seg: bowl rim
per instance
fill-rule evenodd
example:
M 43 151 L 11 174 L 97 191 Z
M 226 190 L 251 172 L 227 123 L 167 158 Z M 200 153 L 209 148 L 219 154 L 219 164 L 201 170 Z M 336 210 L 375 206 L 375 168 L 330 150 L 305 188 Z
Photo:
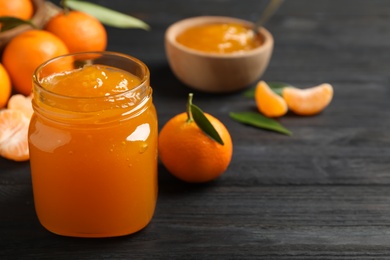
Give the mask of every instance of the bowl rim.
M 243 19 L 233 17 L 223 16 L 195 16 L 180 20 L 170 25 L 167 29 L 165 33 L 165 38 L 166 44 L 168 43 L 185 52 L 200 56 L 206 57 L 210 57 L 219 59 L 234 58 L 239 58 L 251 56 L 261 53 L 266 51 L 273 46 L 274 40 L 272 35 L 267 29 L 263 27 L 259 28 L 259 32 L 264 40 L 263 44 L 251 50 L 244 51 L 240 52 L 228 53 L 216 53 L 201 51 L 187 47 L 181 44 L 176 41 L 177 35 L 187 29 L 195 26 L 200 25 L 215 23 L 233 22 L 242 24 L 246 26 L 251 27 L 255 25 L 251 22 Z

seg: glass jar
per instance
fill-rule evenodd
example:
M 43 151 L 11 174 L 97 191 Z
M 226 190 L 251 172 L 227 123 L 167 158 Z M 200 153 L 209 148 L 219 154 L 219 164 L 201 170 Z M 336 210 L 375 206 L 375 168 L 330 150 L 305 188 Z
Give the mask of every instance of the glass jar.
M 150 86 L 149 71 L 146 65 L 135 58 L 122 54 L 110 52 L 71 54 L 55 58 L 39 66 L 33 76 L 33 102 L 34 114 L 31 120 L 29 131 L 29 142 L 31 170 L 35 208 L 41 224 L 50 231 L 60 235 L 80 237 L 108 237 L 126 235 L 140 230 L 150 222 L 154 213 L 157 197 L 157 139 L 158 131 L 156 110 L 152 102 L 152 90 Z M 42 84 L 43 80 L 63 70 L 78 69 L 91 64 L 108 66 L 125 74 L 133 74 L 140 80 L 138 85 L 129 90 L 115 94 L 90 97 L 59 94 Z M 83 82 L 74 81 L 69 83 L 69 92 L 82 86 Z

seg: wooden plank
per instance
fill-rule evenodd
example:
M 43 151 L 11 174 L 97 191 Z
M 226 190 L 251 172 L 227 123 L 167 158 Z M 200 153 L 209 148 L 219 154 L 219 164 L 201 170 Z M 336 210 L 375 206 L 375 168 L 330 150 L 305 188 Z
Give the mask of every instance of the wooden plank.
M 299 117 L 290 113 L 278 121 L 294 132 L 293 136 L 289 137 L 239 124 L 228 117 L 230 111 L 255 111 L 255 102 L 239 93 L 220 95 L 206 94 L 191 90 L 176 79 L 169 68 L 164 51 L 164 32 L 170 24 L 180 19 L 197 15 L 229 15 L 254 21 L 267 1 L 250 0 L 150 1 L 101 1 L 92 1 L 141 18 L 152 26 L 152 32 L 109 28 L 109 50 L 124 52 L 144 60 L 151 71 L 151 79 L 160 127 L 171 117 L 184 111 L 188 92 L 195 92 L 194 103 L 217 117 L 228 127 L 234 141 L 234 154 L 228 170 L 216 181 L 202 185 L 185 184 L 172 177 L 160 163 L 159 168 L 159 197 L 155 215 L 149 226 L 136 234 L 119 238 L 103 239 L 79 239 L 63 237 L 51 234 L 40 225 L 35 213 L 29 163 L 13 162 L 0 158 L 0 259 L 277 259 L 387 259 L 390 254 L 390 137 L 389 80 L 390 58 L 389 44 L 390 36 L 390 2 L 383 0 L 364 0 L 316 1 L 304 0 L 286 1 L 280 10 L 266 26 L 273 33 L 275 40 L 274 54 L 263 79 L 269 81 L 284 81 L 303 88 L 329 81 L 334 86 L 335 96 L 331 104 L 323 113 L 313 117 Z

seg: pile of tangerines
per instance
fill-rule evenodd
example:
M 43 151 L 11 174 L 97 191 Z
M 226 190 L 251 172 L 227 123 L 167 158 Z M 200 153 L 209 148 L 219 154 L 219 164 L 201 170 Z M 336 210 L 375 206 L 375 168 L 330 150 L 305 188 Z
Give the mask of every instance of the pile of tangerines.
M 102 51 L 106 49 L 107 41 L 107 33 L 101 22 L 94 17 L 82 12 L 69 10 L 61 12 L 51 17 L 42 29 L 32 29 L 21 33 L 10 40 L 2 51 L 0 62 L 0 124 L 1 128 L 0 135 L 0 155 L 6 158 L 18 161 L 28 160 L 29 156 L 27 141 L 27 133 L 29 120 L 32 114 L 31 100 L 32 86 L 32 76 L 35 69 L 44 62 L 57 56 L 75 52 L 90 51 Z M 25 20 L 31 19 L 34 14 L 34 7 L 31 0 L 0 0 L 0 17 L 10 16 Z
M 32 98 L 32 76 L 36 68 L 44 62 L 57 56 L 75 52 L 94 51 L 104 51 L 107 43 L 107 37 L 105 29 L 101 22 L 95 18 L 79 11 L 70 11 L 68 12 L 61 12 L 50 18 L 43 29 L 31 29 L 16 36 L 7 43 L 2 54 L 0 66 L 0 156 L 17 161 L 29 160 L 29 153 L 27 136 L 29 122 L 33 113 L 31 102 Z M 159 140 L 160 157 L 163 163 L 171 173 L 180 179 L 190 182 L 205 182 L 216 178 L 224 172 L 229 165 L 232 154 L 232 142 L 228 131 L 220 121 L 208 114 L 205 115 L 218 132 L 222 141 L 223 145 L 216 142 L 203 133 L 194 121 L 187 117 L 188 113 L 183 113 L 168 122 L 160 133 Z M 33 6 L 30 0 L 0 0 L 0 16 L 15 16 L 21 19 L 30 19 L 33 14 Z M 182 159 L 177 159 L 178 154 Z

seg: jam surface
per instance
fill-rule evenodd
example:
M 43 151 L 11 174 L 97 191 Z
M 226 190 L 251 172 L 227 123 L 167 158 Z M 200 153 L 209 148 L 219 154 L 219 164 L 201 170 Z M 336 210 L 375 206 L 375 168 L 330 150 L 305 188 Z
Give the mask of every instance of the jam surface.
M 189 48 L 204 52 L 221 54 L 228 53 L 234 53 L 246 51 L 254 49 L 262 45 L 262 39 L 252 31 L 253 30 L 240 24 L 232 23 L 227 24 L 225 23 L 216 23 L 214 24 L 209 24 L 197 26 L 188 29 L 182 33 L 176 38 L 177 42 Z

